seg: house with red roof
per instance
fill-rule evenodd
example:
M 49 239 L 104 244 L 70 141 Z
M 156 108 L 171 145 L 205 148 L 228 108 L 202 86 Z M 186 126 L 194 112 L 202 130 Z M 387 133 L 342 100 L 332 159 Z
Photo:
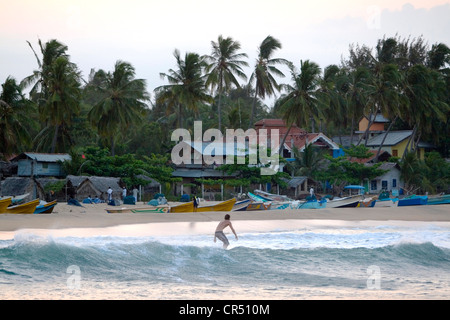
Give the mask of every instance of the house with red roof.
M 263 119 L 255 123 L 254 127 L 258 134 L 261 129 L 266 129 L 269 137 L 270 137 L 273 130 L 278 130 L 280 142 L 281 143 L 286 133 L 288 133 L 283 146 L 283 157 L 287 159 L 293 158 L 293 148 L 296 147 L 299 151 L 303 151 L 306 145 L 312 144 L 317 147 L 327 150 L 331 156 L 336 157 L 343 154 L 341 149 L 339 146 L 323 133 L 310 133 L 294 124 L 288 132 L 288 127 L 283 119 Z

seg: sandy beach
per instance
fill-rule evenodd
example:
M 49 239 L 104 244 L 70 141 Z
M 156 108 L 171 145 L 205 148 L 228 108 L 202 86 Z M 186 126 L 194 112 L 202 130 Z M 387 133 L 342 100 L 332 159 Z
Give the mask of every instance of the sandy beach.
M 52 214 L 0 214 L 0 232 L 15 231 L 22 229 L 53 229 L 76 228 L 100 228 L 136 224 L 183 222 L 216 222 L 222 220 L 225 212 L 175 213 L 108 213 L 105 209 L 130 208 L 146 207 L 143 202 L 136 205 L 125 205 L 118 207 L 112 207 L 105 204 L 86 204 L 82 207 L 72 206 L 65 203 L 58 203 Z M 450 205 L 436 205 L 432 206 L 416 206 L 389 208 L 350 208 L 342 209 L 332 208 L 318 209 L 251 211 L 231 212 L 231 219 L 235 221 L 244 220 L 256 221 L 287 220 L 332 220 L 355 221 L 406 221 L 439 222 L 450 222 Z
M 0 214 L 0 281 L 5 288 L 0 294 L 1 299 L 253 299 L 397 299 L 448 299 L 450 281 L 448 266 L 450 239 L 450 205 L 420 206 L 389 208 L 363 208 L 282 210 L 231 212 L 231 219 L 238 235 L 238 240 L 227 230 L 231 248 L 222 251 L 221 243 L 213 243 L 213 236 L 216 225 L 224 216 L 225 212 L 175 213 L 108 213 L 106 204 L 86 204 L 80 207 L 59 203 L 52 214 Z M 144 204 L 123 207 L 146 207 Z M 72 280 L 80 285 L 73 286 Z

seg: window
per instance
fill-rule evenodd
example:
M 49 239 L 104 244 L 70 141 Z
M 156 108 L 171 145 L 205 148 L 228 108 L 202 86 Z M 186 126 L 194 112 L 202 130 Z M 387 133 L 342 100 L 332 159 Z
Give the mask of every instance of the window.
M 377 190 L 377 180 L 372 180 L 371 183 L 371 190 Z
M 392 156 L 397 157 L 398 157 L 398 150 L 396 149 L 392 149 Z
M 382 180 L 382 189 L 387 190 L 388 188 L 388 181 L 384 180 Z
M 395 188 L 397 187 L 397 179 L 393 179 L 392 182 L 392 187 Z

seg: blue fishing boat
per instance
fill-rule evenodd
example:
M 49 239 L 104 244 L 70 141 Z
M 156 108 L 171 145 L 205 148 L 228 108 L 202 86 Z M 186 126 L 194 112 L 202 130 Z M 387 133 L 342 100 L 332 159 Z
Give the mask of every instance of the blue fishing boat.
M 51 213 L 52 213 L 53 210 L 57 203 L 57 200 L 53 200 L 55 201 L 49 202 L 41 201 L 40 203 L 36 208 L 34 212 L 34 214 Z
M 440 194 L 442 195 L 430 196 L 428 198 L 427 204 L 430 205 L 446 204 L 450 204 L 450 194 Z
M 424 196 L 412 195 L 399 200 L 398 202 L 398 206 L 409 206 L 422 205 L 426 205 L 428 201 L 428 196 Z
M 301 203 L 298 205 L 297 209 L 321 209 L 326 207 L 327 203 L 326 199 L 321 199 L 319 202 L 318 200 L 314 198 Z

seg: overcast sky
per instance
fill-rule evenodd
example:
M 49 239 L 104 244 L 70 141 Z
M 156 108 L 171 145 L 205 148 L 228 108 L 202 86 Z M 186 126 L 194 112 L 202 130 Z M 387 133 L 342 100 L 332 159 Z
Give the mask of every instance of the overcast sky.
M 442 42 L 450 46 L 450 1 L 436 0 L 344 0 L 340 1 L 260 0 L 126 0 L 0 0 L 0 84 L 10 75 L 20 81 L 38 67 L 35 58 L 25 40 L 29 40 L 38 51 L 38 37 L 43 41 L 56 39 L 67 45 L 71 60 L 78 65 L 86 79 L 91 68 L 111 70 L 118 59 L 132 63 L 139 77 L 147 80 L 148 91 L 152 93 L 154 88 L 165 83 L 159 78 L 159 73 L 175 67 L 174 49 L 178 48 L 183 54 L 187 51 L 210 55 L 211 40 L 217 40 L 218 35 L 229 36 L 241 43 L 243 52 L 248 54 L 250 67 L 245 71 L 250 74 L 255 61 L 258 44 L 269 34 L 281 40 L 283 47 L 276 55 L 299 65 L 299 61 L 309 59 L 318 63 L 323 68 L 330 64 L 339 64 L 342 55 L 347 56 L 349 44 L 358 43 L 374 47 L 377 40 L 385 36 L 417 37 L 421 35 L 431 44 Z

